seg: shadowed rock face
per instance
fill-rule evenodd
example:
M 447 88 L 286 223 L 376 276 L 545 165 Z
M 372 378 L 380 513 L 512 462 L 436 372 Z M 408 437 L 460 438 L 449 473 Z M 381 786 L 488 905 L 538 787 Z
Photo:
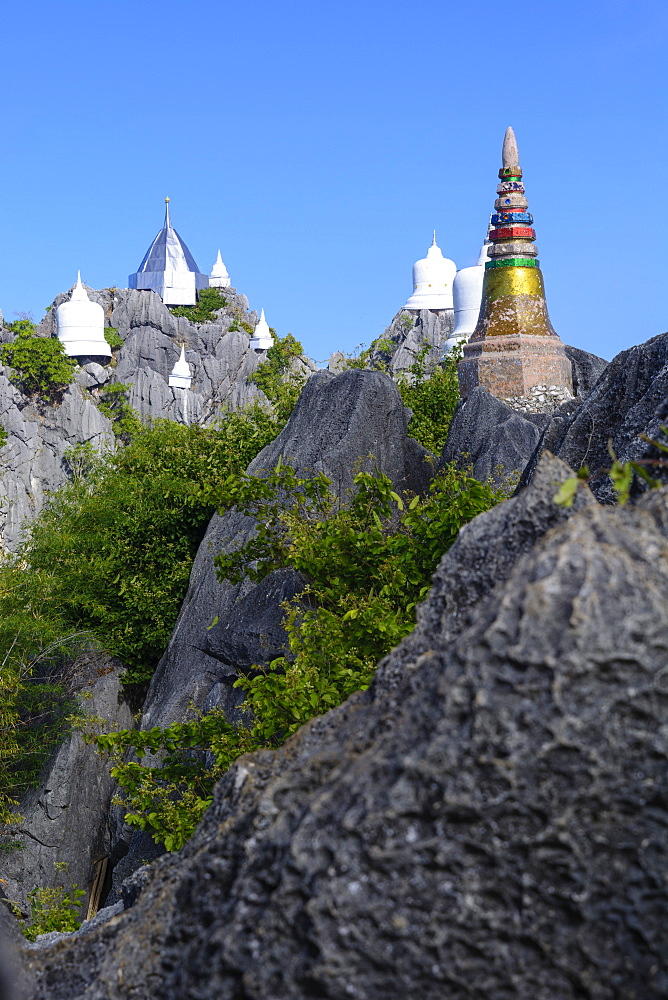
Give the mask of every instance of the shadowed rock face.
M 609 468 L 612 460 L 608 448 L 609 440 L 619 460 L 623 462 L 659 455 L 639 437 L 644 434 L 653 439 L 662 438 L 661 425 L 668 425 L 668 411 L 665 406 L 668 395 L 668 332 L 617 355 L 601 375 L 578 409 L 569 416 L 556 416 L 546 430 L 522 477 L 522 485 L 529 482 L 541 451 L 547 447 L 575 469 L 587 464 L 593 476 L 592 489 L 600 503 L 615 503 L 615 498 L 609 477 L 600 470 Z M 664 473 L 656 468 L 651 474 L 668 481 Z
M 583 494 L 578 511 L 548 510 L 548 494 L 570 470 L 548 458 L 533 487 L 471 525 L 442 561 L 415 633 L 383 661 L 371 689 L 304 727 L 282 749 L 241 758 L 217 787 L 214 803 L 184 851 L 156 862 L 134 906 L 106 922 L 25 952 L 35 999 L 105 999 L 300 1000 L 323 997 L 380 1000 L 409 996 L 427 1000 L 660 1000 L 668 985 L 660 970 L 660 878 L 665 847 L 665 800 L 659 792 L 665 773 L 665 750 L 658 737 L 665 700 L 668 583 L 667 490 L 644 497 L 634 508 L 601 508 Z M 446 598 L 466 563 L 479 598 L 456 620 Z M 499 565 L 499 582 L 484 579 L 485 549 Z M 507 558 L 494 531 L 506 507 Z

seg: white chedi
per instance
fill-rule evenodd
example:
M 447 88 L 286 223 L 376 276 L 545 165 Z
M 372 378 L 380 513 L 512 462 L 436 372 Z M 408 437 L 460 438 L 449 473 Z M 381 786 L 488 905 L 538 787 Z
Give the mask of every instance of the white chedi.
M 249 347 L 257 351 L 262 351 L 267 350 L 273 346 L 274 342 L 273 336 L 271 332 L 265 317 L 264 309 L 262 309 L 260 319 L 255 327 L 253 336 L 250 340 Z
M 455 276 L 453 287 L 454 313 L 455 323 L 454 328 L 444 345 L 446 353 L 456 345 L 468 342 L 476 327 L 480 311 L 485 270 L 485 264 L 488 259 L 488 243 L 484 243 L 478 261 L 475 265 L 460 269 Z
M 223 288 L 230 287 L 231 283 L 227 269 L 222 259 L 220 250 L 218 250 L 217 257 L 209 277 L 209 286 L 214 287 Z
M 69 299 L 58 306 L 56 312 L 58 337 L 63 345 L 66 354 L 71 357 L 93 357 L 110 358 L 112 351 L 104 336 L 105 319 L 103 307 L 90 299 L 81 281 L 80 271 Z
M 451 260 L 445 257 L 436 242 L 436 232 L 434 231 L 433 240 L 425 258 L 416 261 L 413 267 L 413 293 L 405 304 L 404 309 L 415 311 L 425 309 L 439 311 L 453 308 L 453 296 L 452 289 L 457 265 Z
M 180 355 L 173 368 L 168 380 L 169 387 L 184 389 L 190 389 L 192 379 L 190 366 L 185 357 L 185 346 L 182 344 Z

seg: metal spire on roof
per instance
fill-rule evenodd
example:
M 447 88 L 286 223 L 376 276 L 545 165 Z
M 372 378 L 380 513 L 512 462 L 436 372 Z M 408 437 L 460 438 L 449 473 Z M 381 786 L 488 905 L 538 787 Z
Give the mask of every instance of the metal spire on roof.
M 165 211 L 165 228 L 171 228 L 171 224 L 169 212 L 169 206 L 170 198 L 166 196 L 165 201 L 166 208 Z
M 436 240 L 436 231 L 434 228 L 433 233 L 432 247 L 437 245 Z

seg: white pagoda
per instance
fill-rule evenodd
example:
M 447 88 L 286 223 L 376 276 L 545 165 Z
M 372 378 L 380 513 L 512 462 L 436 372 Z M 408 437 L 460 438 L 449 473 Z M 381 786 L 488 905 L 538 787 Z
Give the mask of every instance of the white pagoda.
M 209 277 L 201 273 L 187 246 L 171 224 L 169 212 L 169 198 L 166 198 L 165 223 L 148 250 L 137 272 L 129 276 L 129 287 L 136 289 L 148 289 L 156 291 L 166 305 L 194 305 L 197 300 L 197 291 L 209 287 Z
M 222 259 L 220 250 L 218 250 L 217 257 L 209 277 L 209 283 L 210 287 L 225 288 L 230 287 L 231 283 L 228 271 Z
M 433 240 L 425 258 L 416 261 L 413 268 L 413 293 L 405 304 L 404 309 L 416 311 L 424 309 L 437 311 L 453 309 L 453 296 L 452 289 L 457 265 L 451 260 L 444 257 L 442 252 L 436 241 L 436 232 L 434 231 Z
M 81 281 L 80 271 L 69 299 L 58 306 L 56 312 L 58 338 L 63 345 L 66 355 L 83 359 L 100 359 L 106 364 L 112 353 L 104 335 L 105 319 L 103 307 L 90 299 Z

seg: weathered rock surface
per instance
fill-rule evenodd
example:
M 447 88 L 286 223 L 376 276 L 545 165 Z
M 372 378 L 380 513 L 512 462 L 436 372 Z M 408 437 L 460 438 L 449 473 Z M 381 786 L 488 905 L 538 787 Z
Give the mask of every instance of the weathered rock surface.
M 453 309 L 436 311 L 432 310 L 409 311 L 402 309 L 396 315 L 379 340 L 390 347 L 373 347 L 370 358 L 371 362 L 381 362 L 387 365 L 387 371 L 391 374 L 396 374 L 409 368 L 415 361 L 421 349 L 428 348 L 424 361 L 428 366 L 437 362 L 441 359 L 445 342 L 454 328 L 454 313 Z
M 372 689 L 306 726 L 281 749 L 241 758 L 217 787 L 214 803 L 184 851 L 155 862 L 134 906 L 97 926 L 23 952 L 35 1000 L 101 1000 L 105 998 L 291 1000 L 325 997 L 528 1000 L 660 1000 L 668 986 L 660 955 L 662 944 L 661 876 L 665 866 L 665 746 L 660 743 L 661 719 L 665 718 L 668 578 L 667 490 L 651 494 L 632 508 L 606 509 L 581 497 L 579 511 L 548 510 L 548 494 L 570 470 L 548 457 L 530 490 L 470 525 L 442 561 L 419 625 L 422 647 L 404 655 L 414 636 L 383 661 Z M 444 604 L 465 565 L 478 575 L 478 600 L 456 624 Z M 486 550 L 499 562 L 502 580 L 484 579 Z
M 459 403 L 450 425 L 448 437 L 441 456 L 442 463 L 455 462 L 459 468 L 472 467 L 473 476 L 482 481 L 490 478 L 498 483 L 511 482 L 520 475 L 536 450 L 543 429 L 549 422 L 549 417 L 543 414 L 521 414 L 479 386 L 472 390 L 466 399 Z
M 213 565 L 213 555 L 243 544 L 254 532 L 255 520 L 233 511 L 213 518 L 194 562 L 189 588 L 168 649 L 156 671 L 147 697 L 142 726 L 164 725 L 183 718 L 191 702 L 201 707 L 207 699 L 233 713 L 239 694 L 230 687 L 240 671 L 248 669 L 252 662 L 267 662 L 282 651 L 285 639 L 281 624 L 284 613 L 279 604 L 302 588 L 295 574 L 281 569 L 256 586 L 247 581 L 238 585 L 217 582 Z M 406 434 L 407 414 L 393 380 L 378 372 L 353 369 L 337 376 L 323 370 L 311 376 L 285 429 L 252 461 L 248 472 L 258 475 L 274 468 L 280 458 L 303 474 L 325 473 L 332 481 L 334 495 L 344 498 L 352 487 L 353 478 L 358 469 L 381 470 L 398 486 L 416 490 L 425 489 L 431 474 L 425 450 Z
M 21 849 L 0 853 L 0 877 L 5 880 L 4 889 L 8 898 L 17 904 L 27 917 L 31 913 L 26 893 L 36 887 L 77 884 L 86 891 L 81 910 L 85 914 L 96 861 L 110 854 L 108 814 L 115 781 L 110 777 L 108 764 L 91 745 L 85 743 L 80 732 L 75 731 L 60 746 L 46 768 L 39 787 L 26 793 L 19 807 L 23 820 L 12 832 L 12 839 Z M 65 682 L 78 699 L 82 713 L 107 720 L 109 730 L 133 727 L 132 711 L 120 697 L 122 668 L 120 662 L 105 655 L 91 654 L 79 657 L 70 667 Z M 68 864 L 66 873 L 55 871 L 55 862 Z
M 565 344 L 565 352 L 571 363 L 573 379 L 573 389 L 576 396 L 583 397 L 588 394 L 607 367 L 609 362 L 599 356 Z
M 661 436 L 661 425 L 668 421 L 668 414 L 661 409 L 668 398 L 668 332 L 617 355 L 604 371 L 585 400 L 570 416 L 557 416 L 547 428 L 523 477 L 524 484 L 530 480 L 540 451 L 547 447 L 575 469 L 587 464 L 593 476 L 592 488 L 599 501 L 607 503 L 614 502 L 614 495 L 609 478 L 602 470 L 609 468 L 612 460 L 608 448 L 609 440 L 619 460 L 623 462 L 654 455 L 639 435 L 644 434 L 654 439 Z M 650 474 L 662 477 L 661 469 L 650 470 Z
M 88 443 L 98 452 L 115 446 L 110 422 L 98 409 L 94 400 L 84 388 L 76 384 L 69 387 L 58 404 L 49 404 L 27 400 L 9 380 L 9 370 L 0 366 L 0 424 L 7 433 L 7 442 L 0 452 L 0 536 L 4 549 L 14 550 L 19 542 L 23 525 L 31 520 L 43 507 L 47 494 L 61 486 L 67 480 L 68 468 L 64 453 L 74 445 Z

